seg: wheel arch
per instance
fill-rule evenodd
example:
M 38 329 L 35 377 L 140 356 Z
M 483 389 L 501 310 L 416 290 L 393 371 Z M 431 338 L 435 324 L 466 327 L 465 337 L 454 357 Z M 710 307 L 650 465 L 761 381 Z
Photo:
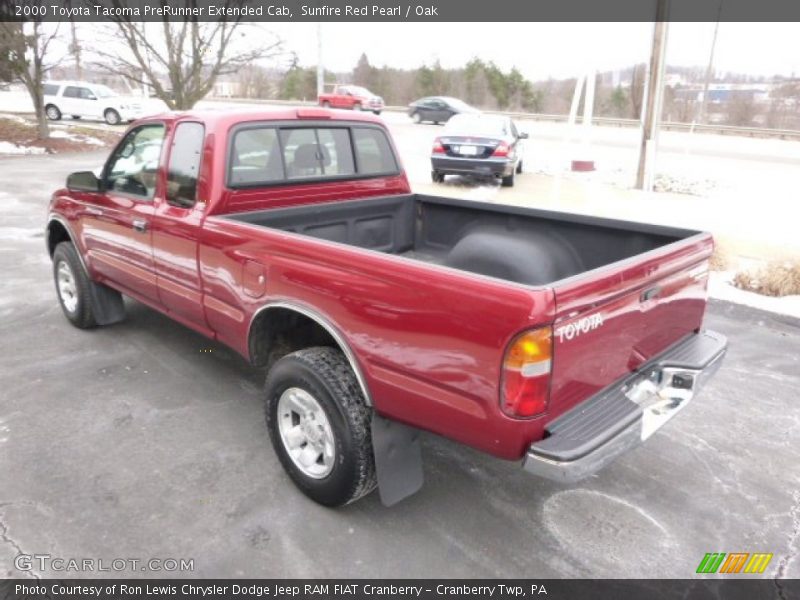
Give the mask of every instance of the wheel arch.
M 248 331 L 248 350 L 250 363 L 256 366 L 268 366 L 287 354 L 305 348 L 317 345 L 327 345 L 336 347 L 342 352 L 354 373 L 368 406 L 373 406 L 372 397 L 369 391 L 363 371 L 354 353 L 342 333 L 330 319 L 318 311 L 292 301 L 276 301 L 259 308 L 252 317 Z
M 56 246 L 60 243 L 66 241 L 71 242 L 74 246 L 76 250 L 82 266 L 87 273 L 89 272 L 86 264 L 78 241 L 67 221 L 62 217 L 55 214 L 49 214 L 45 237 L 49 255 L 52 259 Z

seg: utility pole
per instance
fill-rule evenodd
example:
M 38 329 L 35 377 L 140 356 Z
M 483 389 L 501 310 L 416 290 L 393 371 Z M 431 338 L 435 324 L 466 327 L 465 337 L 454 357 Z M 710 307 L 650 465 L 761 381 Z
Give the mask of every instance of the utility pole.
M 642 132 L 635 188 L 639 189 L 648 190 L 652 189 L 652 181 L 654 173 L 657 141 L 663 103 L 665 56 L 668 28 L 668 10 L 669 0 L 657 0 L 656 19 L 654 23 L 652 46 L 642 119 Z
M 321 95 L 324 91 L 324 75 L 323 54 L 322 31 L 322 24 L 320 21 L 317 25 L 318 58 L 317 63 L 317 96 Z
M 702 97 L 699 113 L 697 120 L 701 124 L 705 122 L 706 116 L 708 96 L 708 90 L 713 71 L 713 64 L 719 26 L 721 15 L 723 0 L 720 0 L 717 13 L 717 19 L 715 25 L 707 68 L 705 75 Z

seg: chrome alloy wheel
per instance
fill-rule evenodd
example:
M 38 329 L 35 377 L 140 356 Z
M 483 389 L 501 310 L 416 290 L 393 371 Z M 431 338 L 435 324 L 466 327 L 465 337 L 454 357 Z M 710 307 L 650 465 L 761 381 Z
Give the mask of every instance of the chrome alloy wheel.
M 332 428 L 323 408 L 313 396 L 301 388 L 293 387 L 285 390 L 279 398 L 277 410 L 279 431 L 282 443 L 291 459 L 303 474 L 315 479 L 320 479 L 329 475 L 335 465 L 335 446 Z
M 78 304 L 78 295 L 77 286 L 72 269 L 66 261 L 62 261 L 58 264 L 57 271 L 57 284 L 59 296 L 64 306 L 69 313 L 74 313 Z

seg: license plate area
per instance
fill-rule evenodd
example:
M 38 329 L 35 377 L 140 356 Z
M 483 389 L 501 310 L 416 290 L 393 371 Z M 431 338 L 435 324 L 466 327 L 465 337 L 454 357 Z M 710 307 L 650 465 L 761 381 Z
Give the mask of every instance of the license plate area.
M 479 150 L 477 146 L 473 145 L 460 145 L 458 151 L 458 153 L 463 156 L 476 156 L 479 154 Z

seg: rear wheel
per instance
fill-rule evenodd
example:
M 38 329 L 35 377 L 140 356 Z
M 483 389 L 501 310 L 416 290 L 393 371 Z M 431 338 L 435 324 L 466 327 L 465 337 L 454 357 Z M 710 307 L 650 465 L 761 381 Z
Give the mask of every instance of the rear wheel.
M 375 110 L 372 112 L 376 115 L 380 115 L 381 114 L 381 110 Z
M 515 171 L 513 172 L 507 176 L 502 178 L 502 186 L 505 187 L 513 187 L 515 183 Z
M 431 173 L 432 181 L 435 183 L 443 183 L 445 179 L 445 174 L 435 170 L 434 169 Z
M 121 118 L 118 112 L 114 109 L 107 109 L 104 113 L 104 117 L 107 124 L 112 125 L 116 125 L 121 122 Z
M 46 106 L 45 111 L 47 117 L 50 120 L 56 121 L 61 119 L 62 115 L 60 111 L 57 106 L 51 104 Z
M 322 102 L 322 107 L 325 108 L 330 108 L 331 106 L 330 102 L 326 100 Z
M 80 115 L 71 115 L 71 118 L 76 120 L 81 118 Z
M 323 505 L 335 507 L 350 503 L 370 493 L 377 485 L 371 437 L 371 409 L 367 406 L 355 375 L 341 351 L 328 347 L 314 347 L 295 352 L 280 359 L 270 370 L 267 378 L 265 404 L 266 421 L 272 444 L 283 467 L 298 488 L 311 499 Z

